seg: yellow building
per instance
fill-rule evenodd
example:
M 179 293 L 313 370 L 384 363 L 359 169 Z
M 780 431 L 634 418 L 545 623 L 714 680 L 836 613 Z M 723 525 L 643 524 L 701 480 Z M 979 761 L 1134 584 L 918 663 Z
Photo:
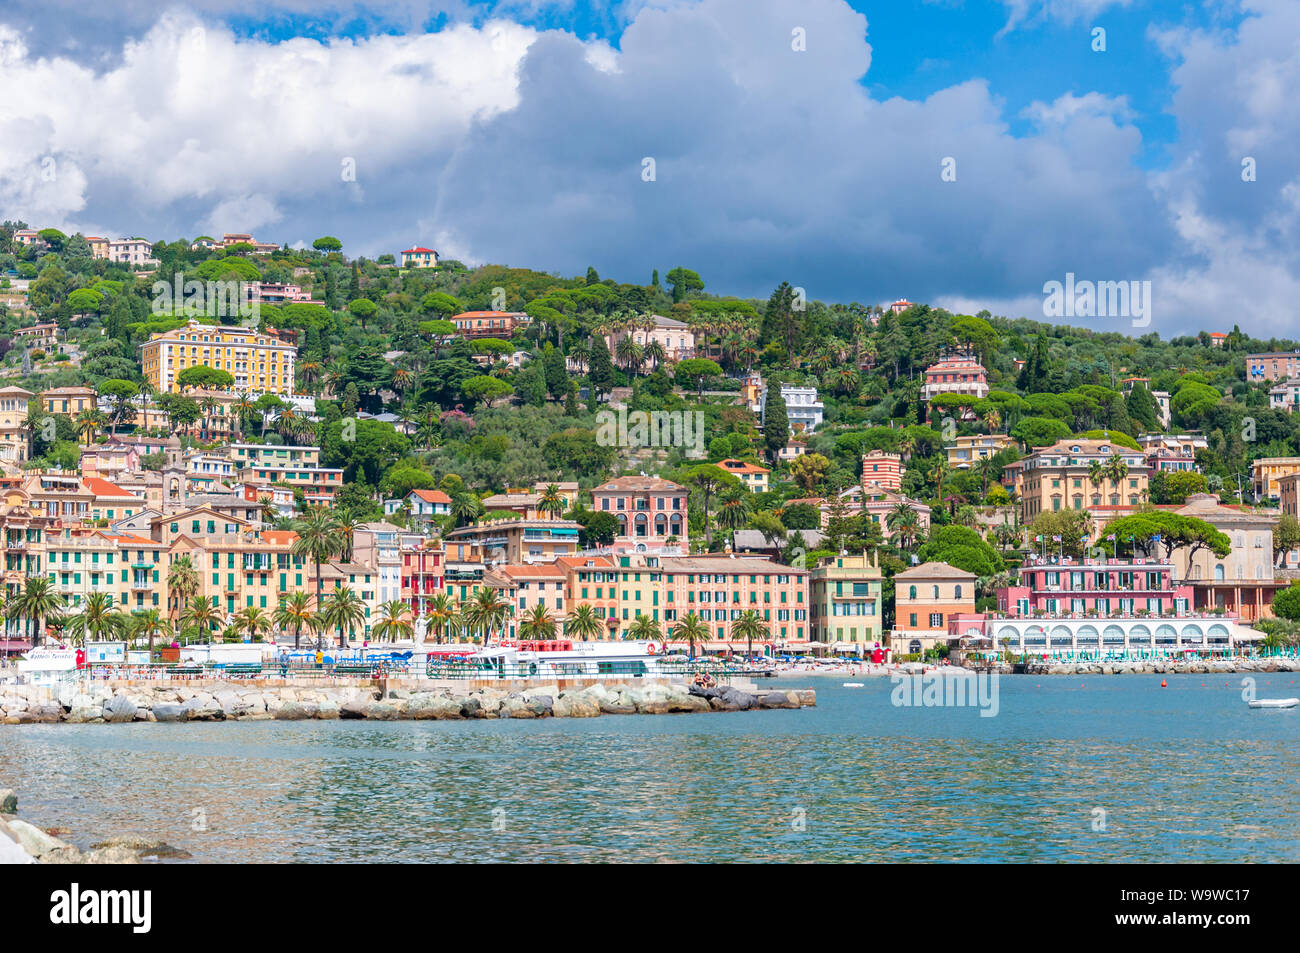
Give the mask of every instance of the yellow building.
M 1080 511 L 1098 507 L 1135 507 L 1145 500 L 1148 491 L 1150 469 L 1144 453 L 1102 440 L 1071 438 L 1037 450 L 1003 469 L 1003 482 L 1020 501 L 1022 522 L 1030 524 L 1039 513 L 1072 510 Z M 1125 471 L 1120 481 L 1113 480 L 1106 468 L 1117 458 L 1123 460 Z M 1094 481 L 1094 463 L 1102 470 Z
M 11 466 L 20 466 L 30 457 L 30 442 L 27 426 L 29 401 L 34 396 L 32 392 L 16 386 L 7 386 L 0 389 L 0 461 Z
M 176 381 L 180 372 L 191 367 L 204 366 L 229 372 L 234 378 L 233 391 L 240 392 L 286 394 L 293 393 L 297 349 L 274 336 L 243 327 L 210 325 L 192 322 L 184 327 L 153 335 L 149 341 L 141 345 L 143 374 L 156 390 L 178 392 L 180 388 Z
M 1280 479 L 1300 471 L 1300 457 L 1269 457 L 1256 459 L 1252 465 L 1252 480 L 1254 492 L 1257 500 L 1270 499 L 1278 499 L 1281 494 Z

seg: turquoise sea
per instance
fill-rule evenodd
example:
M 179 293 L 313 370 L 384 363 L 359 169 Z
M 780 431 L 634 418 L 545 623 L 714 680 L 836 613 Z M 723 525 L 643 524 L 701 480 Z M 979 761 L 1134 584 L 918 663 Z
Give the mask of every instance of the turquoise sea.
M 161 838 L 208 862 L 437 861 L 1254 861 L 1300 861 L 1300 711 L 1249 710 L 1241 698 L 1240 676 L 1167 676 L 1128 676 L 1003 676 L 996 717 L 981 717 L 975 708 L 896 707 L 887 679 L 849 690 L 836 678 L 790 679 L 776 684 L 818 689 L 817 709 L 541 721 L 307 722 L 26 726 L 0 728 L 0 785 L 18 789 L 21 817 L 46 827 L 65 826 L 80 846 L 109 835 L 131 833 Z M 1300 696 L 1300 675 L 1257 676 L 1259 697 Z

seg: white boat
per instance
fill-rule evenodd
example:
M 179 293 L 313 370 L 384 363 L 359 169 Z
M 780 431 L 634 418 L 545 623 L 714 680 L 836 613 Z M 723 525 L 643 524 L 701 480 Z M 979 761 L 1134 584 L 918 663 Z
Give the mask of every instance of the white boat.
M 864 687 L 864 683 L 860 682 L 845 682 L 842 687 L 849 688 L 859 688 Z
M 572 677 L 577 676 L 636 677 L 650 675 L 682 674 L 684 667 L 673 659 L 665 660 L 658 643 L 651 641 L 587 642 L 567 640 L 533 641 L 526 640 L 508 641 L 496 643 L 447 663 L 462 673 L 481 673 L 482 677 Z M 438 665 L 431 660 L 431 670 Z
M 1276 709 L 1293 708 L 1300 704 L 1300 698 L 1291 698 L 1257 699 L 1248 701 L 1249 707 L 1255 709 Z

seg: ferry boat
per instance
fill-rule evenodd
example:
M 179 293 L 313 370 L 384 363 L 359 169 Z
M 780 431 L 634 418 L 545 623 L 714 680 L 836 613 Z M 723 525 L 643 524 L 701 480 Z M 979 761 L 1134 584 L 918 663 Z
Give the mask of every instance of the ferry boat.
M 428 667 L 431 677 L 494 677 L 507 678 L 614 677 L 618 678 L 683 674 L 688 670 L 681 661 L 665 659 L 659 643 L 652 641 L 586 642 L 562 639 L 558 640 L 501 640 L 468 654 L 430 658 Z

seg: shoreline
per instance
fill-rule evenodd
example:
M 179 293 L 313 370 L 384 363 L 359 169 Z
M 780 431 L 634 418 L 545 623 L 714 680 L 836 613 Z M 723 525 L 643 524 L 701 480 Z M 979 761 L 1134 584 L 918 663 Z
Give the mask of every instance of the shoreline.
M 1244 657 L 1221 659 L 1164 659 L 1069 661 L 1057 659 L 1038 659 L 1012 664 L 1002 663 L 980 668 L 940 664 L 932 664 L 908 669 L 896 664 L 865 665 L 855 669 L 837 668 L 819 670 L 777 669 L 777 677 L 782 679 L 796 677 L 887 678 L 897 674 L 903 675 L 976 673 L 1042 675 L 1135 674 L 1251 674 L 1300 673 L 1300 658 L 1280 657 Z
M 425 679 L 352 680 L 353 684 L 327 685 L 253 679 L 176 682 L 85 681 L 54 686 L 6 685 L 0 694 L 0 723 L 7 725 L 68 723 L 73 724 L 150 722 L 302 720 L 444 720 L 567 717 L 582 718 L 613 714 L 668 714 L 815 707 L 815 690 L 765 689 L 727 684 L 705 689 L 677 681 L 593 682 L 542 680 L 531 683 L 445 685 Z

